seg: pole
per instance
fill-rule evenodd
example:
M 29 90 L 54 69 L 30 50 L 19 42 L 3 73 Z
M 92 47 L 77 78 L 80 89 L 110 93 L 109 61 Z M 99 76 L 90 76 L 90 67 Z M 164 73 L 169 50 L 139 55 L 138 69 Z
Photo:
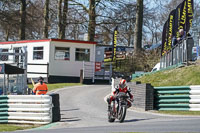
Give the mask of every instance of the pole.
M 5 72 L 4 72 L 3 85 L 3 95 L 6 95 L 6 85 L 5 81 L 7 80 L 5 80 L 6 76 L 5 78 Z
M 24 51 L 24 64 L 23 69 L 24 67 L 24 87 L 23 94 L 25 94 L 25 92 L 27 89 L 27 47 L 23 47 Z

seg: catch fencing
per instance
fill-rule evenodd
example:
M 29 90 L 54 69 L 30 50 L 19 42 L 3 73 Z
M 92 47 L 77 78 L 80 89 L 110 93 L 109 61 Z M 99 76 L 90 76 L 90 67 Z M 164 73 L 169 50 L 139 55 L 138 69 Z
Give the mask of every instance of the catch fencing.
M 27 84 L 27 48 L 25 47 L 20 47 L 16 48 L 10 48 L 12 49 L 6 48 L 0 48 L 0 87 L 0 96 L 3 92 L 4 95 L 11 94 L 26 94 Z M 10 65 L 10 67 L 14 66 L 13 67 L 12 73 L 10 69 L 7 73 L 2 68 L 2 66 L 6 66 L 6 65 Z M 18 73 L 17 71 L 18 67 L 20 69 L 24 69 L 24 72 L 22 73 Z M 7 68 L 3 67 L 5 69 Z
M 30 124 L 47 124 L 52 122 L 52 97 L 48 95 L 2 95 L 4 96 L 0 96 L 0 123 L 11 123 Z
M 184 40 L 180 42 L 173 47 L 172 48 L 171 50 L 163 55 L 160 60 L 161 69 L 163 68 L 167 68 L 168 66 L 179 65 L 177 64 L 188 63 L 186 62 L 191 61 L 193 60 L 192 57 L 192 49 L 194 45 L 194 40 L 190 37 L 189 37 Z
M 154 108 L 158 110 L 172 110 L 191 111 L 200 111 L 200 86 L 168 86 L 164 87 L 154 87 Z

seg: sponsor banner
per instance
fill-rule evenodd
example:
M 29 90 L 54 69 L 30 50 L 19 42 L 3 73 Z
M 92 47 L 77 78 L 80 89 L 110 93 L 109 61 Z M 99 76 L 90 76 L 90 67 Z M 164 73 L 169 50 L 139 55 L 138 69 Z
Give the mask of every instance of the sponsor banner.
M 118 30 L 117 32 L 118 27 L 117 26 L 114 30 L 113 37 L 113 43 L 112 56 L 112 61 L 115 61 L 116 59 L 116 48 L 117 42 L 117 38 Z
M 186 17 L 186 33 L 188 33 L 190 28 L 191 26 L 192 28 L 192 24 L 194 9 L 193 4 L 193 0 L 186 0 L 186 10 L 187 8 Z
M 167 34 L 168 30 L 167 32 L 168 27 L 167 29 L 168 25 L 168 20 L 167 20 L 164 25 L 163 27 L 162 38 L 162 42 L 161 55 L 164 55 L 166 53 L 167 41 Z
M 168 32 L 167 39 L 168 37 L 167 42 L 168 40 L 167 45 L 167 46 L 165 50 L 167 51 L 171 50 L 172 46 L 173 31 L 174 27 L 174 19 L 176 10 L 175 9 L 171 11 L 169 15 L 169 19 L 168 24 L 169 25 L 168 28 Z
M 179 30 L 182 29 L 185 31 L 186 31 L 186 21 L 187 7 L 187 2 L 188 1 L 184 0 L 182 3 L 180 10 L 180 22 L 178 30 L 179 28 Z M 177 37 L 179 37 L 179 32 L 178 35 Z
M 175 13 L 174 24 L 173 37 L 174 35 L 177 39 L 179 37 L 179 33 L 180 19 L 182 7 L 182 3 L 180 3 L 177 7 Z

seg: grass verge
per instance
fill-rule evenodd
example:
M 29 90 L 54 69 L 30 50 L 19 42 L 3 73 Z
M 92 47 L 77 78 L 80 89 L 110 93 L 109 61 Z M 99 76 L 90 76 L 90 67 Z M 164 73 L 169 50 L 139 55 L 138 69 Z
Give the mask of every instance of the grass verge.
M 39 127 L 35 125 L 25 125 L 11 124 L 0 124 L 0 132 L 14 131 L 19 130 L 31 129 L 32 128 Z
M 55 84 L 47 84 L 48 88 L 48 91 L 54 90 L 59 88 L 63 88 L 69 86 L 79 86 L 83 84 L 79 83 L 57 83 Z M 33 85 L 31 84 L 28 85 L 29 88 L 33 88 Z
M 177 115 L 199 115 L 200 117 L 200 111 L 158 111 L 156 112 L 164 114 Z

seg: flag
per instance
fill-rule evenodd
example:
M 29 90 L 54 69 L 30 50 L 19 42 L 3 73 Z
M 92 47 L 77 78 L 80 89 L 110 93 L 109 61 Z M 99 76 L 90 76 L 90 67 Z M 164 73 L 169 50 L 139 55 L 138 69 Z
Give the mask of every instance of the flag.
M 177 39 L 179 37 L 179 33 L 180 19 L 182 7 L 182 3 L 180 3 L 177 7 L 175 13 L 174 24 L 173 37 L 174 35 Z
M 175 14 L 176 10 L 175 9 L 171 11 L 169 15 L 168 22 L 168 29 L 167 42 L 168 40 L 167 47 L 166 51 L 167 49 L 167 51 L 171 50 L 172 46 L 172 41 L 173 35 L 174 31 L 173 33 L 174 27 L 174 22 Z
M 194 9 L 193 4 L 193 0 L 186 0 L 186 11 L 187 9 L 186 16 L 186 33 L 188 33 L 190 28 L 191 26 L 192 28 L 192 24 Z
M 169 15 L 168 19 L 165 23 L 163 28 L 162 39 L 162 46 L 161 55 L 163 55 L 170 50 L 171 50 L 172 46 L 172 41 L 174 24 L 175 10 L 175 9 L 171 11 Z
M 118 29 L 117 31 L 118 27 L 117 25 L 115 29 L 114 28 L 113 39 L 113 43 L 112 56 L 112 61 L 115 61 L 116 59 L 116 51 L 117 39 Z
M 167 41 L 167 31 L 168 27 L 167 29 L 168 25 L 168 20 L 167 20 L 164 25 L 163 27 L 162 38 L 162 45 L 161 52 L 161 56 L 165 54 L 166 53 Z
M 187 7 L 187 0 L 184 0 L 182 3 L 180 10 L 180 21 L 178 22 L 180 22 L 179 26 L 179 30 L 182 29 L 185 31 L 186 31 L 186 21 Z

